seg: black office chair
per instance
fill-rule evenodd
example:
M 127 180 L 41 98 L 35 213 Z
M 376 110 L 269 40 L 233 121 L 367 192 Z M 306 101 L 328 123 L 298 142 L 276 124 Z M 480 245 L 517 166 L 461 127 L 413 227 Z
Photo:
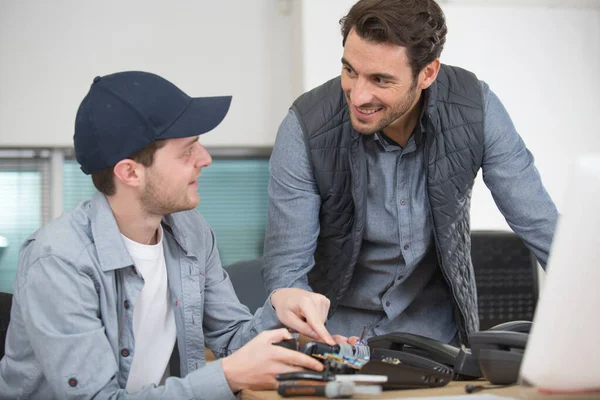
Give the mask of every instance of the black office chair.
M 8 293 L 0 292 L 0 359 L 3 358 L 5 351 L 5 341 L 9 323 L 10 319 L 10 314 L 12 303 L 12 294 Z
M 259 308 L 263 306 L 267 296 L 262 278 L 260 273 L 263 263 L 262 257 L 253 260 L 241 261 L 230 265 L 224 268 L 228 273 L 240 302 L 247 306 L 252 314 Z
M 480 329 L 484 330 L 504 322 L 524 319 L 532 322 L 538 297 L 538 286 L 537 263 L 534 255 L 517 235 L 511 232 L 495 231 L 471 231 L 472 248 L 471 252 L 477 288 L 480 325 Z

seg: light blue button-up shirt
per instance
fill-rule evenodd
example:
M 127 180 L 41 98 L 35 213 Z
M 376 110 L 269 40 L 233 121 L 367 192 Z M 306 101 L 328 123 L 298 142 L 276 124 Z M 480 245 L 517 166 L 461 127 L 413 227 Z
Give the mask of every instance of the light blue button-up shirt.
M 132 322 L 134 301 L 143 287 L 143 280 L 135 271 L 132 260 L 124 244 L 108 202 L 102 194 L 96 194 L 91 200 L 81 203 L 72 213 L 66 214 L 37 231 L 22 245 L 14 288 L 13 305 L 4 358 L 0 362 L 0 399 L 87 399 L 92 398 L 131 399 L 217 399 L 234 397 L 225 378 L 220 360 L 205 365 L 204 347 L 210 348 L 218 357 L 229 354 L 239 348 L 261 331 L 281 326 L 269 301 L 253 316 L 238 300 L 228 276 L 221 266 L 213 232 L 203 218 L 195 210 L 166 215 L 162 222 L 164 237 L 163 243 L 171 300 L 175 317 L 182 378 L 169 377 L 163 387 L 147 386 L 135 393 L 127 393 L 125 388 L 135 350 Z
M 367 166 L 367 189 L 365 230 L 361 249 L 349 288 L 327 324 L 330 333 L 358 336 L 366 324 L 366 337 L 399 331 L 418 334 L 446 342 L 452 340 L 456 333 L 456 324 L 451 294 L 438 265 L 432 235 L 433 224 L 429 216 L 423 146 L 419 141 L 421 127 L 417 127 L 404 149 L 388 140 L 380 133 L 363 137 Z M 300 123 L 291 110 L 280 126 L 270 163 L 269 208 L 263 276 L 268 290 L 283 287 L 298 287 L 309 290 L 307 274 L 314 265 L 314 254 L 319 233 L 320 198 Z M 558 215 L 556 208 L 543 185 L 532 155 L 517 132 L 507 112 L 495 94 L 482 82 L 484 109 L 484 150 L 482 168 L 484 182 L 491 191 L 497 205 L 511 227 L 533 251 L 542 265 L 546 263 Z

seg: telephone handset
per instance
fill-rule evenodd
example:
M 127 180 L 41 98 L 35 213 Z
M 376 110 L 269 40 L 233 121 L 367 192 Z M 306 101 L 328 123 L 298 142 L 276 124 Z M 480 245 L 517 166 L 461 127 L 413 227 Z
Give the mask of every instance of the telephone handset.
M 373 337 L 368 340 L 369 347 L 376 349 L 386 349 L 409 354 L 425 360 L 429 360 L 443 364 L 453 369 L 455 374 L 454 380 L 470 380 L 478 378 L 482 376 L 477 361 L 472 355 L 469 349 L 463 349 L 429 338 L 415 334 L 396 332 Z
M 373 337 L 368 340 L 369 347 L 374 348 L 381 348 L 398 351 L 402 351 L 431 359 L 443 364 L 452 365 L 459 352 L 458 348 L 436 340 L 422 336 L 414 334 L 400 332 L 396 332 Z
M 515 383 L 518 379 L 521 364 L 529 334 L 521 332 L 493 330 L 476 332 L 469 335 L 469 340 L 474 356 L 478 360 L 482 374 L 492 384 L 502 385 Z
M 373 337 L 368 340 L 369 347 L 376 349 L 385 349 L 408 353 L 416 356 L 423 360 L 429 360 L 446 365 L 454 369 L 456 380 L 475 379 L 484 376 L 493 383 L 512 379 L 514 375 L 514 370 L 518 371 L 522 355 L 519 349 L 523 349 L 532 323 L 528 321 L 510 321 L 493 327 L 486 331 L 478 332 L 469 335 L 469 343 L 472 348 L 460 348 L 429 338 L 414 334 L 398 332 Z M 500 363 L 503 365 L 502 370 L 507 373 L 498 372 L 498 368 L 492 368 Z M 509 354 L 502 354 L 508 350 Z
M 532 326 L 532 321 L 516 320 L 518 321 L 511 321 L 499 324 L 493 327 L 488 329 L 487 331 L 505 331 L 525 333 L 529 334 Z

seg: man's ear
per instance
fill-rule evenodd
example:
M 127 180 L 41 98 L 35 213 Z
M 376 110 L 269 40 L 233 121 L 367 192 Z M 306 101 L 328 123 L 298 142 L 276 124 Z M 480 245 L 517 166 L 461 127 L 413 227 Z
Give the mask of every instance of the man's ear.
M 116 178 L 119 181 L 123 184 L 130 187 L 139 187 L 141 184 L 141 180 L 143 177 L 143 169 L 140 164 L 130 159 L 124 159 L 117 163 L 114 168 L 113 171 Z
M 419 74 L 419 88 L 423 90 L 427 89 L 436 79 L 440 68 L 440 59 L 436 59 L 430 63 L 423 68 Z

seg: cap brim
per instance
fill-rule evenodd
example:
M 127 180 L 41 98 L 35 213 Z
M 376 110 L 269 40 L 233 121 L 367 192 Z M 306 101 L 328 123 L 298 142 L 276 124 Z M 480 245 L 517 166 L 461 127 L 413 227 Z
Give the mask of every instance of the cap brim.
M 203 134 L 210 131 L 220 124 L 228 112 L 231 102 L 233 96 L 221 96 L 217 97 L 211 97 L 193 98 L 186 109 L 171 126 L 164 131 L 157 139 L 184 138 Z

